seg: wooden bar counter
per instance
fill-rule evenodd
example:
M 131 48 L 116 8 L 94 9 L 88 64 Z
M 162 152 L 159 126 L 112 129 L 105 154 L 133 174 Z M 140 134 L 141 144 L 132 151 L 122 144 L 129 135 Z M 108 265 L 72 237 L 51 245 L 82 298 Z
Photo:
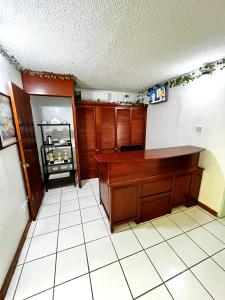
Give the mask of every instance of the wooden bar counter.
M 95 155 L 96 161 L 97 159 L 100 184 L 100 200 L 104 207 L 110 221 L 111 230 L 113 233 L 113 226 L 118 223 L 132 220 L 138 223 L 170 213 L 172 208 L 179 205 L 191 206 L 197 204 L 203 169 L 198 166 L 200 152 L 205 149 L 192 146 L 182 146 L 180 147 L 174 147 L 140 151 L 105 153 Z

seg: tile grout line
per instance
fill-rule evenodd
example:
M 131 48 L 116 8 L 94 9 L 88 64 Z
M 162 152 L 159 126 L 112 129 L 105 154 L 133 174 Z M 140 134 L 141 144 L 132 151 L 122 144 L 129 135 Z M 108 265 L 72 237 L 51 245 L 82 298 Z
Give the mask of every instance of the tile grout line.
M 27 257 L 32 240 L 34 238 L 34 234 L 37 224 L 37 222 L 33 231 L 32 236 L 30 239 L 30 241 L 26 256 Z M 95 198 L 97 202 L 98 208 L 99 209 L 102 216 L 103 223 L 104 222 L 105 224 L 105 218 L 104 218 L 100 209 L 101 206 L 98 204 L 99 198 L 97 201 L 97 196 L 94 192 L 94 198 Z M 189 230 L 190 231 L 191 231 L 197 228 L 201 227 L 205 228 L 202 226 L 205 225 L 214 221 L 217 220 L 216 218 L 211 221 L 197 227 Z M 24 263 L 19 265 L 22 265 L 22 267 L 20 275 L 18 280 L 17 285 L 18 286 L 19 281 L 23 270 L 23 266 L 25 263 L 26 258 L 25 258 Z M 209 257 L 208 257 L 202 261 L 206 260 L 219 252 L 223 251 L 225 249 L 222 249 L 217 252 L 213 254 L 210 256 L 206 253 Z M 98 220 L 102 219 L 101 218 L 99 219 L 97 219 L 86 222 L 85 223 L 81 222 L 82 227 L 83 229 L 83 224 L 91 222 Z M 92 271 L 97 271 L 97 270 L 105 267 L 114 263 L 116 262 L 112 262 L 112 263 L 106 265 L 102 267 L 98 268 Z M 57 229 L 59 234 L 59 230 L 62 230 L 71 227 L 73 227 L 81 224 L 77 224 L 72 226 L 71 226 L 61 229 Z M 104 237 L 103 237 L 87 242 L 87 243 L 96 241 L 97 240 L 102 239 L 108 236 L 108 235 Z M 176 212 L 176 213 L 183 212 L 189 217 L 195 221 L 196 222 L 195 220 L 185 213 L 185 210 L 184 210 Z M 220 240 L 216 237 L 210 232 L 206 229 L 208 232 L 218 240 L 222 242 L 221 240 Z M 69 249 L 74 248 L 74 247 L 70 247 L 70 248 L 59 251 L 56 252 L 61 252 Z M 51 217 L 53 217 L 54 216 L 50 216 L 42 218 L 41 218 L 36 221 L 43 219 Z M 180 227 L 169 218 L 175 225 L 183 231 Z M 193 241 L 195 244 L 205 252 L 198 244 Z M 78 202 L 80 208 L 80 206 L 80 199 L 78 196 Z M 132 231 L 133 233 L 133 226 L 132 228 L 128 222 L 128 224 Z M 183 232 L 184 234 L 192 240 L 186 233 L 187 232 Z M 63 213 L 62 214 L 70 213 L 71 212 L 75 210 Z M 77 211 L 79 211 L 81 214 L 81 209 L 79 208 Z M 112 244 L 111 235 L 109 234 L 110 239 Z M 138 225 L 134 227 L 134 228 L 141 225 L 143 224 L 138 224 Z M 150 248 L 159 244 L 161 243 L 159 243 L 150 247 L 149 248 Z M 164 216 L 161 217 L 161 218 L 166 217 L 168 217 L 168 215 Z M 132 255 L 126 256 L 128 257 L 133 255 L 137 253 L 133 253 Z M 81 199 L 88 198 L 86 197 L 81 197 Z M 68 201 L 64 201 L 62 202 L 73 201 L 71 200 L 66 200 Z M 140 250 L 142 251 L 136 252 L 138 253 L 146 250 Z M 91 183 L 90 185 L 93 192 L 92 186 Z M 58 214 L 60 218 L 61 212 Z M 87 253 L 86 251 L 87 261 L 88 259 Z M 82 209 L 85 209 L 90 208 L 88 207 L 84 208 Z M 220 224 L 225 225 L 225 224 L 224 224 L 220 222 Z M 46 234 L 51 233 L 51 232 L 47 232 L 49 233 L 44 233 Z M 92 207 L 97 206 L 95 205 L 93 206 L 89 206 Z M 85 244 L 85 248 L 86 246 L 86 242 L 84 242 Z M 120 260 L 118 257 L 118 261 L 120 262 Z M 202 262 L 203 261 L 199 262 L 196 265 Z M 76 277 L 73 279 L 80 277 L 80 276 Z M 146 223 L 150 222 L 151 224 L 151 221 L 146 222 Z M 76 247 L 80 245 L 78 245 L 74 246 Z M 52 255 L 51 253 L 50 255 L 46 255 L 48 256 Z M 178 273 L 175 277 L 179 275 Z M 123 267 L 120 264 L 121 268 Z M 126 280 L 126 277 L 124 273 L 125 278 Z M 62 195 L 62 191 L 61 189 L 61 193 Z M 195 266 L 195 265 L 191 267 L 191 268 Z M 173 249 L 172 250 L 176 253 Z M 123 259 L 126 258 L 125 256 Z M 42 293 L 43 291 L 39 292 Z M 156 218 L 159 219 L 161 219 L 160 218 Z M 162 244 L 164 242 L 163 240 Z M 147 251 L 148 248 L 146 248 Z M 168 279 L 171 280 L 171 279 L 172 278 Z M 32 294 L 31 298 L 33 296 Z M 31 297 L 26 298 L 27 299 Z M 53 203 L 56 204 L 58 203 Z M 59 222 L 60 224 L 60 219 Z M 107 228 L 106 224 L 105 225 Z M 108 227 L 107 230 L 108 232 Z M 156 230 L 158 231 L 157 228 Z M 39 259 L 41 258 L 36 258 Z M 213 258 L 212 260 L 214 261 Z M 222 268 L 221 265 L 220 267 Z M 90 270 L 89 273 L 90 275 Z M 81 275 L 82 276 L 85 274 Z M 76 200 L 75 198 L 74 200 Z M 51 205 L 50 203 L 49 205 Z M 188 210 L 187 208 L 186 210 Z M 124 231 L 123 229 L 122 231 Z M 53 232 L 55 231 L 51 231 Z M 39 234 L 38 236 L 40 236 Z M 172 238 L 174 238 L 173 236 Z M 116 252 L 117 255 L 117 252 L 115 251 Z M 29 262 L 31 262 L 30 260 Z M 186 269 L 185 271 L 187 271 Z M 58 286 L 57 284 L 56 286 Z M 15 288 L 17 289 L 17 287 Z M 48 288 L 47 290 L 49 290 Z M 138 297 L 140 297 L 139 295 Z M 60 203 L 61 205 L 61 202 Z M 164 240 L 164 237 L 163 238 Z M 223 243 L 224 245 L 224 242 Z M 114 245 L 113 246 L 114 248 Z M 114 249 L 115 250 L 115 247 Z M 154 264 L 153 265 L 154 267 Z M 55 284 L 54 285 L 55 287 Z M 128 286 L 129 288 L 129 285 Z
M 166 239 L 165 241 L 167 244 L 176 255 L 177 255 L 187 268 L 185 271 L 189 270 L 191 273 L 197 280 L 204 289 L 212 298 L 213 299 L 215 300 L 209 292 L 205 287 L 195 275 L 191 269 L 193 266 L 192 267 L 188 267 L 188 266 L 183 260 L 171 246 Z M 155 224 L 152 224 L 154 228 L 158 231 L 159 234 L 163 237 L 159 230 L 157 229 L 158 228 L 153 225 Z M 186 233 L 171 220 L 176 226 L 182 230 L 185 235 Z M 202 261 L 196 264 L 196 265 L 201 263 Z M 208 256 L 205 260 L 209 258 Z
M 164 285 L 167 290 L 172 298 L 174 300 L 174 298 L 165 284 L 163 279 L 155 266 L 150 258 L 146 252 L 146 251 L 139 240 L 134 231 L 133 228 L 130 227 L 131 231 L 132 231 L 139 244 L 143 250 L 148 259 L 157 273 L 159 277 L 162 282 L 161 284 L 153 288 L 156 288 L 162 285 Z M 135 299 L 142 296 L 143 295 L 149 292 L 150 291 L 145 292 L 144 294 L 140 295 L 137 297 Z M 165 242 L 165 239 L 166 238 L 162 237 L 164 240 L 163 242 Z M 127 224 L 130 226 L 129 223 Z
M 57 267 L 57 262 L 58 252 L 57 254 L 58 250 L 59 236 L 60 220 L 60 213 L 59 215 L 58 226 L 57 238 L 56 249 L 55 265 L 54 276 L 53 287 L 52 300 L 54 300 L 55 290 L 56 275 Z M 60 202 L 59 213 L 62 211 L 61 210 L 61 201 Z M 61 198 L 62 200 L 62 188 L 61 190 Z
M 111 244 L 113 248 L 117 258 L 117 261 L 115 262 L 118 262 L 120 266 L 122 272 L 125 280 L 127 284 L 128 289 L 130 293 L 132 299 L 134 300 L 133 293 L 132 295 L 131 289 L 129 285 L 128 281 L 126 277 L 123 269 L 119 258 L 116 250 L 112 240 L 111 234 L 108 235 L 108 236 L 111 242 Z M 103 222 L 106 228 L 106 229 L 108 233 L 108 229 L 106 224 L 102 213 L 100 209 L 100 212 L 102 216 Z M 114 261 L 112 264 L 115 263 Z M 100 195 L 99 196 L 100 198 Z
M 103 268 L 112 264 L 118 261 L 115 261 L 113 262 L 98 268 L 92 271 L 93 272 Z M 165 238 L 163 237 L 164 240 L 161 242 L 144 249 L 145 250 L 149 249 L 155 246 L 165 242 Z M 122 260 L 135 254 L 142 252 L 144 250 L 139 251 L 132 254 L 122 258 L 118 260 Z M 169 280 L 163 281 L 166 282 L 181 274 L 186 271 L 187 271 L 187 269 L 182 272 L 179 273 L 172 277 Z M 71 247 L 57 252 L 62 252 L 69 249 L 82 245 L 82 244 L 78 245 L 77 245 L 73 247 Z M 191 268 L 209 258 L 210 256 L 205 259 L 192 266 L 191 267 Z M 102 239 L 106 237 L 108 236 L 106 236 L 104 237 L 102 237 L 95 240 L 89 242 L 94 242 L 94 241 Z M 223 249 L 221 249 L 221 250 L 213 254 L 212 255 L 212 256 L 221 251 L 223 251 Z M 79 276 L 72 278 L 71 280 L 75 279 L 81 277 Z M 69 280 L 59 284 L 60 285 L 69 281 L 71 281 Z M 153 289 L 147 291 L 146 293 L 156 288 L 155 286 Z M 138 226 L 136 226 L 134 227 L 129 227 L 132 229 L 136 227 Z M 52 255 L 51 253 L 50 255 L 46 255 L 48 256 Z M 137 235 L 134 232 L 135 236 Z M 173 249 L 172 250 L 177 254 Z M 170 238 L 171 239 L 175 237 Z M 81 275 L 82 276 L 85 274 Z M 161 285 L 164 283 L 160 284 Z M 142 295 L 138 296 L 139 297 Z M 103 217 L 102 219 L 104 219 Z M 123 229 L 122 231 L 124 231 Z M 183 232 L 182 234 L 184 234 Z M 40 259 L 39 257 L 38 259 Z M 57 284 L 56 286 L 58 286 Z
M 204 259 L 190 267 L 191 268 L 195 267 L 195 266 L 204 261 L 210 258 L 224 271 L 225 271 L 216 261 L 214 261 L 212 257 L 218 253 L 224 250 L 225 248 L 225 243 L 221 240 L 219 239 L 215 236 L 203 226 L 210 223 L 211 223 L 215 221 L 215 219 L 199 226 L 187 231 L 185 231 L 177 224 L 171 219 L 170 219 L 179 229 L 183 231 L 184 232 L 180 235 L 184 234 L 199 248 L 208 256 L 206 259 Z M 210 255 L 188 235 L 187 232 L 189 232 L 198 228 L 202 228 L 201 227 L 210 233 L 212 236 L 223 244 L 224 244 L 224 248 L 215 252 L 214 254 Z M 173 249 L 177 255 L 178 255 L 176 251 Z M 193 218 L 189 217 L 196 222 Z M 171 239 L 178 237 L 176 236 Z
M 37 219 L 35 222 L 35 225 L 31 236 L 29 245 L 24 259 L 24 263 L 22 265 L 20 274 L 18 279 L 17 282 L 13 295 L 12 300 L 14 300 L 16 295 L 16 294 L 19 284 L 22 274 L 25 264 L 25 263 L 28 253 L 29 252 L 33 237 L 33 235 L 35 231 L 37 224 Z M 33 220 L 32 222 L 34 222 Z
M 79 208 L 81 223 L 82 228 L 81 228 L 83 236 L 84 244 L 85 251 L 87 264 L 88 269 L 88 273 L 90 285 L 91 290 L 92 300 L 94 300 L 93 288 L 92 285 L 90 273 L 90 268 L 89 263 L 87 250 L 85 238 L 84 229 L 82 221 L 81 208 L 80 210 Z M 79 207 L 80 208 L 80 202 L 78 199 L 78 203 Z
M 118 262 L 120 266 L 122 272 L 125 280 L 127 284 L 127 286 L 129 290 L 131 296 L 133 300 L 134 300 L 134 297 L 131 291 L 131 289 L 129 285 L 128 281 L 126 277 L 123 269 L 118 255 L 115 247 L 112 240 L 111 234 L 109 234 L 109 237 L 113 247 L 118 260 Z M 104 218 L 103 217 L 103 221 L 106 227 L 106 228 L 108 232 L 108 229 L 105 222 Z

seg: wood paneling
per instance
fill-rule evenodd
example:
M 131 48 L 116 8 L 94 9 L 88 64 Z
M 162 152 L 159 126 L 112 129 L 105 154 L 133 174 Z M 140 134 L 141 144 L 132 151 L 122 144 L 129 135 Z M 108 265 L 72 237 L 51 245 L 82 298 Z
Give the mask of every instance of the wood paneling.
M 81 169 L 81 179 L 85 179 L 90 178 L 97 177 L 97 163 L 94 157 L 96 153 L 96 130 L 95 111 L 95 107 L 85 106 L 87 107 L 79 107 L 78 105 L 77 110 L 78 119 L 77 117 L 78 133 L 78 140 L 79 158 Z
M 118 108 L 116 109 L 117 119 L 117 148 L 118 148 L 123 145 L 130 145 L 130 110 L 129 108 L 125 109 Z
M 194 171 L 192 175 L 191 185 L 190 190 L 190 198 L 192 202 L 195 201 L 197 205 L 198 198 L 200 187 L 200 182 L 201 184 L 203 170 L 202 168 L 198 168 L 198 170 Z
M 110 216 L 110 212 L 109 195 L 109 188 L 105 181 L 104 180 L 100 180 L 100 188 L 102 192 L 101 193 L 101 198 L 100 198 L 102 203 L 104 206 L 106 212 L 108 216 Z
M 168 213 L 168 212 L 170 208 L 170 193 L 164 193 L 166 194 L 161 194 L 145 198 L 141 199 L 141 208 L 142 214 L 141 221 L 143 222 L 151 219 L 156 218 Z
M 118 222 L 129 219 L 137 218 L 137 214 L 138 210 L 137 206 L 138 204 L 138 188 L 137 184 L 133 184 L 135 185 L 129 185 L 112 189 L 112 196 L 111 203 L 112 215 L 114 222 Z
M 174 206 L 185 203 L 186 202 L 189 200 L 189 196 L 191 181 L 191 177 L 192 177 L 191 173 L 186 173 L 176 177 L 175 184 L 175 193 L 173 203 Z
M 144 109 L 136 108 L 132 108 L 131 111 L 131 144 L 133 145 L 137 144 L 138 145 L 145 145 L 145 138 L 146 130 L 145 126 L 146 122 L 145 117 L 146 119 L 146 112 Z
M 153 150 L 139 151 L 142 153 L 130 153 L 98 154 L 95 156 L 99 166 L 99 172 L 100 182 L 104 181 L 107 185 L 109 189 L 110 197 L 107 201 L 107 211 L 110 221 L 110 227 L 113 232 L 113 225 L 119 222 L 131 220 L 141 222 L 170 213 L 172 207 L 182 204 L 188 206 L 196 204 L 201 181 L 201 175 L 202 169 L 198 167 L 199 153 L 205 149 L 194 147 L 177 147 L 172 148 Z M 100 197 L 102 198 L 103 191 L 100 184 Z
M 26 72 L 21 72 L 22 81 L 23 83 L 23 87 L 25 92 L 31 95 L 38 95 L 59 96 L 64 96 L 73 97 L 74 95 L 74 84 L 73 80 L 62 80 L 58 78 L 55 79 L 51 78 L 41 77 L 37 76 L 33 76 L 30 74 Z
M 171 191 L 173 178 L 171 177 L 166 179 L 154 181 L 152 182 L 144 182 L 142 185 L 142 191 L 141 195 L 142 197 L 151 196 L 157 194 L 166 192 Z
M 98 128 L 99 136 L 99 151 L 103 153 L 107 152 L 111 153 L 115 151 L 116 145 L 116 127 L 115 112 L 115 108 L 113 107 L 98 107 L 99 113 L 99 130 Z
M 106 153 L 111 154 L 119 150 L 119 147 L 123 145 L 129 145 L 131 142 L 131 131 L 132 133 L 134 142 L 137 142 L 143 146 L 145 145 L 145 120 L 146 108 L 143 106 L 125 106 L 112 104 L 92 103 L 88 102 L 88 103 L 81 102 L 76 104 L 77 112 L 77 128 L 79 157 L 82 180 L 98 176 L 97 175 L 97 166 L 94 162 L 93 154 L 98 153 Z M 140 130 L 137 126 L 141 126 Z M 134 133 L 136 129 L 138 133 Z M 133 122 L 132 119 L 132 114 L 133 116 Z

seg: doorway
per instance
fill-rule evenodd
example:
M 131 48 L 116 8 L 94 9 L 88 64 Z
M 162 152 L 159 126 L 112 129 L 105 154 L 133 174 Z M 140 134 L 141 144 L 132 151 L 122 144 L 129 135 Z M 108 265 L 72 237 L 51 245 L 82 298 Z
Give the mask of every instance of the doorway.
M 71 184 L 75 184 L 76 166 L 76 155 L 75 151 L 76 147 L 75 143 L 72 104 L 72 97 L 41 96 L 31 95 L 30 97 L 36 138 L 43 181 L 48 190 L 49 188 Z M 60 145 L 58 143 L 64 140 L 69 141 L 71 136 L 71 141 L 72 147 Z M 58 147 L 48 147 L 47 137 L 51 138 L 55 145 L 59 145 Z M 63 125 L 55 126 L 57 125 L 51 126 L 52 124 L 58 122 L 70 125 L 69 127 Z M 50 123 L 49 125 L 39 126 L 37 124 Z M 51 165 L 49 165 L 49 156 L 52 158 Z M 44 132 L 42 137 L 41 128 Z M 48 166 L 45 165 L 48 160 Z

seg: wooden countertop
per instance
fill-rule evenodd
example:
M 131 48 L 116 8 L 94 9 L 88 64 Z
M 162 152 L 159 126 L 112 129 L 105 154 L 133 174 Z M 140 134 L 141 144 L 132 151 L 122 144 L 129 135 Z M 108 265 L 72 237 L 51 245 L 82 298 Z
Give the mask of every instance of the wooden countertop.
M 163 159 L 175 157 L 188 155 L 201 152 L 205 150 L 206 149 L 198 147 L 192 146 L 181 146 L 177 147 L 161 148 L 149 150 L 134 151 L 126 152 L 104 153 L 95 155 L 95 159 L 100 163 L 107 163 L 131 161 L 151 160 L 156 159 Z

